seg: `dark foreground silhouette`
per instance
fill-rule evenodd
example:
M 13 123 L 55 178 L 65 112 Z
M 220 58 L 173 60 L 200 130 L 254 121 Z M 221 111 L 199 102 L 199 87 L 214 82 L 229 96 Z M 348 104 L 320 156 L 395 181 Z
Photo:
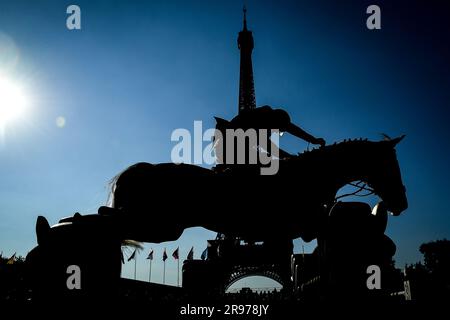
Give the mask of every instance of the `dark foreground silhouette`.
M 77 299 L 100 298 L 109 300 L 116 298 L 120 281 L 121 259 L 121 244 L 124 239 L 131 239 L 147 242 L 159 242 L 177 239 L 186 227 L 201 226 L 233 238 L 270 243 L 284 242 L 300 237 L 307 241 L 317 238 L 322 265 L 319 276 L 342 273 L 350 277 L 353 263 L 357 263 L 357 275 L 361 274 L 369 263 L 385 264 L 395 252 L 395 245 L 384 235 L 388 210 L 396 216 L 407 208 L 407 200 L 394 147 L 403 137 L 389 141 L 373 142 L 360 140 L 348 141 L 307 152 L 280 162 L 279 172 L 272 176 L 261 176 L 257 166 L 236 166 L 232 169 L 219 172 L 189 165 L 139 163 L 128 168 L 116 178 L 113 188 L 113 207 L 100 207 L 98 214 L 90 215 L 76 214 L 72 217 L 63 219 L 51 228 L 45 218 L 39 216 L 36 227 L 38 246 L 27 255 L 27 262 L 30 267 L 35 299 Z M 336 203 L 336 192 L 347 183 L 360 180 L 366 182 L 382 200 L 372 213 L 367 205 Z M 71 265 L 78 265 L 82 271 L 81 290 L 69 290 L 67 286 L 68 273 L 67 268 Z M 344 260 L 339 254 L 340 241 L 345 241 L 348 252 Z M 357 277 L 360 281 L 354 286 L 347 286 L 348 293 L 357 287 L 360 293 L 362 277 Z M 332 292 L 334 287 L 336 277 L 331 277 L 333 282 L 325 281 Z

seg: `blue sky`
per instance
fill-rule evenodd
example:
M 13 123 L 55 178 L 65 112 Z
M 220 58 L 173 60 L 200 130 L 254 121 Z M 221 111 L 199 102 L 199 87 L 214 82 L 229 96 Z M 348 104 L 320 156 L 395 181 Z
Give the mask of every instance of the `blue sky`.
M 194 120 L 202 120 L 205 128 L 214 127 L 213 116 L 231 119 L 237 112 L 239 56 L 236 40 L 242 24 L 242 1 L 33 1 L 0 1 L 0 72 L 22 85 L 30 100 L 29 112 L 7 126 L 0 152 L 0 247 L 5 256 L 17 252 L 24 255 L 36 244 L 34 228 L 37 215 L 45 215 L 52 224 L 74 212 L 95 213 L 98 207 L 106 203 L 109 179 L 134 162 L 169 162 L 171 148 L 175 145 L 170 140 L 171 132 L 177 128 L 192 129 Z M 448 146 L 449 137 L 449 30 L 443 2 L 378 1 L 382 11 L 382 30 L 370 31 L 365 27 L 367 1 L 348 1 L 344 4 L 327 1 L 263 1 L 247 1 L 249 28 L 254 32 L 255 46 L 253 57 L 257 104 L 285 108 L 291 115 L 292 120 L 315 135 L 324 137 L 328 142 L 360 137 L 378 140 L 382 132 L 395 136 L 402 134 L 408 135 L 397 149 L 410 206 L 402 216 L 390 218 L 387 234 L 398 244 L 396 259 L 400 265 L 421 259 L 418 248 L 421 243 L 450 236 L 450 220 L 447 210 L 450 152 Z M 162 281 L 162 249 L 167 246 L 169 254 L 179 245 L 183 259 L 192 245 L 198 258 L 213 233 L 199 228 L 186 230 L 180 241 L 158 245 L 148 244 L 138 260 L 138 277 L 146 280 L 148 267 L 143 257 L 151 246 L 156 249 L 153 281 Z M 66 28 L 66 7 L 74 2 L 82 8 L 82 30 L 70 31 Z M 307 145 L 284 136 L 282 143 L 291 151 L 303 151 Z M 176 284 L 176 262 L 170 258 L 167 267 L 168 283 Z M 133 266 L 129 263 L 124 268 L 124 276 L 132 276 Z M 66 121 L 64 128 L 56 125 L 57 117 L 64 117 Z M 296 241 L 296 251 L 301 251 L 301 241 Z

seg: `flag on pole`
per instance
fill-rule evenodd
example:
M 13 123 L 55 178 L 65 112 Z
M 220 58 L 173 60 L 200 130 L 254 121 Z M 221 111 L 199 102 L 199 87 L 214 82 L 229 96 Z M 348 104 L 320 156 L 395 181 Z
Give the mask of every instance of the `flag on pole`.
M 164 248 L 163 256 L 162 258 L 164 263 L 163 274 L 163 284 L 165 284 L 165 275 L 166 265 L 165 260 L 166 262 L 168 255 L 167 257 L 166 248 Z
M 189 252 L 186 259 L 189 260 L 193 260 L 194 256 L 194 251 L 193 247 L 192 247 Z
M 151 249 L 147 257 L 147 258 L 149 261 L 149 282 L 151 282 L 152 265 L 153 255 L 154 252 L 153 249 Z
M 15 253 L 7 260 L 6 264 L 9 265 L 14 264 L 16 256 L 16 253 Z
M 207 248 L 202 252 L 201 257 L 201 259 L 204 260 L 207 258 Z
M 172 254 L 173 258 L 177 260 L 179 259 L 179 246 Z
M 133 259 L 135 259 L 136 249 L 132 254 L 127 260 L 128 262 L 132 260 Z

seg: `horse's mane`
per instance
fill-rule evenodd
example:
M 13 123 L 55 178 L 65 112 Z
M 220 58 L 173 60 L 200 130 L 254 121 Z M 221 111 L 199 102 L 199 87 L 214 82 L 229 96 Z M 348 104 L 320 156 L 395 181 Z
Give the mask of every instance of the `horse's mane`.
M 325 146 L 305 151 L 294 156 L 292 159 L 305 159 L 310 157 L 314 157 L 320 154 L 336 153 L 344 151 L 349 151 L 349 149 L 357 149 L 360 151 L 364 151 L 375 148 L 380 147 L 387 146 L 390 141 L 370 141 L 366 138 L 360 138 L 358 139 L 348 139 Z

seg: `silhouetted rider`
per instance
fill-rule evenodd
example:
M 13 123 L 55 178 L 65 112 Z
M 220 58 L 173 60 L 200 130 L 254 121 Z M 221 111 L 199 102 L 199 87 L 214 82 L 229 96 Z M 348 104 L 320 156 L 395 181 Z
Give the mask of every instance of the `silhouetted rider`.
M 258 132 L 259 129 L 277 129 L 281 132 L 287 132 L 310 143 L 325 146 L 325 140 L 321 138 L 317 138 L 311 135 L 296 125 L 292 123 L 287 112 L 281 109 L 273 109 L 269 106 L 264 106 L 257 108 L 248 110 L 244 110 L 230 121 L 219 118 L 216 117 L 216 129 L 221 132 L 225 141 L 225 129 L 241 129 L 245 131 L 252 128 Z M 270 135 L 267 135 L 267 141 L 262 141 L 258 138 L 257 146 L 248 146 L 251 148 L 264 146 L 266 152 L 270 153 L 273 148 L 277 147 L 270 138 Z M 279 158 L 285 158 L 292 155 L 280 149 L 279 150 Z M 226 147 L 224 141 L 222 141 L 222 147 Z M 225 156 L 219 154 L 218 157 Z

